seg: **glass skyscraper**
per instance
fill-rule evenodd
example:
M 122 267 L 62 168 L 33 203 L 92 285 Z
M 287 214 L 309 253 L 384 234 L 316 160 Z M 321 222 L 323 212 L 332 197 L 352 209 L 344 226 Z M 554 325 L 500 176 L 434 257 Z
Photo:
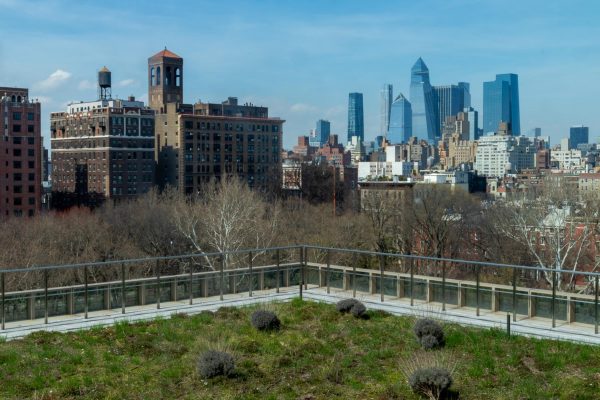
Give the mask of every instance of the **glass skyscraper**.
M 380 92 L 380 135 L 385 136 L 388 131 L 390 122 L 390 115 L 391 107 L 393 99 L 393 86 L 390 84 L 384 84 Z
M 509 122 L 511 130 L 514 135 L 520 135 L 520 117 L 519 102 L 518 75 L 514 74 L 497 74 L 495 81 L 484 82 L 483 89 L 483 129 L 485 133 L 496 132 L 500 122 Z
M 391 108 L 389 129 L 387 133 L 387 140 L 392 144 L 406 143 L 412 135 L 412 110 L 411 103 L 401 94 L 399 94 L 392 104 Z
M 419 58 L 413 66 L 411 70 L 410 101 L 412 108 L 412 125 L 413 135 L 420 139 L 426 140 L 433 145 L 440 135 L 439 125 L 434 102 L 434 93 L 429 81 L 429 71 L 422 58 Z
M 480 136 L 479 122 L 479 118 L 478 111 L 471 107 L 466 107 L 463 112 L 467 113 L 468 117 L 469 125 L 469 140 L 478 140 Z
M 589 128 L 582 125 L 580 126 L 574 126 L 570 128 L 569 145 L 570 149 L 577 149 L 578 144 L 585 144 L 589 143 Z
M 326 120 L 318 120 L 316 124 L 315 136 L 310 141 L 310 146 L 316 147 L 320 147 L 324 145 L 329 139 L 330 133 L 330 122 Z
M 351 142 L 353 136 L 357 136 L 362 143 L 364 140 L 364 125 L 363 102 L 363 93 L 349 93 L 348 116 L 348 142 Z
M 437 121 L 439 132 L 442 132 L 446 117 L 451 116 L 455 116 L 469 106 L 470 102 L 469 84 L 465 82 L 461 82 L 457 85 L 433 86 L 434 98 L 434 102 L 436 107 Z

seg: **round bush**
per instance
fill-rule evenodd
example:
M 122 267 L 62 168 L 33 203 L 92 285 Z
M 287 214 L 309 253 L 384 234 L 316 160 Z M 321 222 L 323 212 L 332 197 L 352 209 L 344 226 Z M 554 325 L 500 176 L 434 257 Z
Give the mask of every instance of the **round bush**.
M 262 310 L 258 310 L 253 313 L 251 317 L 251 322 L 254 327 L 259 330 L 263 331 L 278 330 L 280 327 L 280 321 L 275 313 L 268 311 Z
M 434 348 L 440 347 L 440 343 L 436 337 L 432 335 L 426 335 L 421 338 L 420 342 L 422 347 L 427 350 L 436 349 Z
M 345 313 L 349 313 L 356 303 L 361 303 L 357 300 L 352 298 L 350 299 L 345 299 L 340 301 L 336 304 L 336 308 L 338 312 Z
M 443 368 L 437 367 L 419 369 L 413 372 L 409 379 L 409 384 L 414 392 L 423 396 L 437 398 L 441 398 L 448 390 L 452 384 L 452 377 L 449 371 Z
M 212 350 L 208 350 L 200 355 L 197 365 L 199 375 L 203 378 L 210 378 L 221 375 L 224 376 L 231 376 L 234 371 L 235 365 L 233 357 L 228 353 Z
M 366 309 L 365 305 L 361 302 L 356 302 L 352 308 L 351 307 L 350 313 L 356 318 L 362 318 L 366 316 Z
M 436 347 L 442 347 L 445 343 L 443 328 L 435 321 L 431 319 L 420 319 L 414 324 L 413 331 L 417 338 L 422 345 L 422 339 L 426 336 L 433 336 L 437 341 Z M 428 343 L 432 341 L 431 339 L 428 339 Z

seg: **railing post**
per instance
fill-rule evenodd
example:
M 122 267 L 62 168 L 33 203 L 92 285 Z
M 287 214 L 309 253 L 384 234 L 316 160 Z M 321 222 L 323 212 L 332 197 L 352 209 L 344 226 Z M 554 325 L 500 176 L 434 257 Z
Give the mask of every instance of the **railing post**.
M 125 280 L 126 282 L 125 271 L 125 264 L 121 263 L 121 303 L 122 314 L 126 314 L 126 285 Z
M 224 253 L 221 253 L 220 256 L 220 300 L 223 301 L 223 288 L 225 279 L 224 277 L 225 261 L 225 257 Z
M 556 317 L 555 313 L 556 309 L 556 283 L 557 285 L 556 278 L 556 271 L 553 271 L 552 276 L 552 300 L 551 304 L 552 320 L 552 328 L 556 328 Z
M 517 268 L 513 266 L 513 281 L 512 302 L 512 306 L 513 322 L 516 322 L 517 305 L 516 294 L 516 282 Z
M 1 302 L 1 329 L 5 331 L 5 277 L 5 273 L 0 273 L 0 280 Z
M 414 260 L 412 257 L 410 260 L 410 282 L 409 280 L 410 286 L 410 305 L 413 306 L 414 304 Z
M 442 260 L 442 307 L 442 311 L 446 311 L 446 262 Z
M 476 270 L 476 316 L 480 317 L 480 265 L 477 265 Z
M 156 303 L 157 309 L 161 309 L 161 303 L 160 305 L 161 299 L 161 286 L 160 265 L 160 260 L 156 260 Z
M 598 334 L 599 314 L 598 308 L 599 296 L 599 277 L 597 274 L 595 277 L 595 300 L 594 302 L 595 306 L 594 310 L 595 314 L 595 334 Z
M 277 249 L 276 252 L 276 293 L 279 293 L 280 291 L 280 249 Z
M 507 326 L 507 334 L 509 338 L 511 335 L 511 320 L 510 315 L 508 312 L 506 316 Z
M 48 270 L 44 268 L 44 323 L 48 325 Z
M 304 247 L 302 246 L 298 249 L 300 249 L 300 268 L 299 289 L 299 294 L 301 301 L 303 298 L 303 287 L 304 271 L 303 267 L 304 263 Z
M 353 298 L 356 298 L 356 289 L 357 273 L 356 268 L 357 270 L 356 264 L 357 266 L 357 257 L 355 252 L 353 255 L 353 275 L 352 279 L 353 285 Z
M 193 259 L 190 258 L 189 271 L 189 305 L 193 305 Z
M 88 317 L 88 268 L 86 264 L 84 267 L 84 316 L 86 320 Z
M 327 262 L 326 271 L 326 288 L 327 294 L 330 294 L 330 249 L 327 249 L 326 252 L 326 264 Z
M 253 295 L 253 286 L 254 282 L 253 271 L 253 263 L 252 252 L 249 252 L 249 297 L 252 297 Z
M 384 256 L 380 255 L 379 265 L 380 269 L 380 301 L 384 303 Z

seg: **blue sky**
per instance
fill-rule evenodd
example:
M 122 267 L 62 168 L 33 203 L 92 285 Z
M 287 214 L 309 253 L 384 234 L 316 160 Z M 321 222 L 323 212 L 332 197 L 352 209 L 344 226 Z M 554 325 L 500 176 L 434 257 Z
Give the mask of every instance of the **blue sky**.
M 113 71 L 113 95 L 124 97 L 131 94 L 146 100 L 147 58 L 166 46 L 184 58 L 185 101 L 221 101 L 231 96 L 270 108 L 270 114 L 288 120 L 284 126 L 284 145 L 291 148 L 299 134 L 307 134 L 319 117 L 332 121 L 332 131 L 346 137 L 347 93 L 356 91 L 364 93 L 366 138 L 373 138 L 379 130 L 379 90 L 383 83 L 393 83 L 395 95 L 401 92 L 408 96 L 410 67 L 420 55 L 429 67 L 432 84 L 446 84 L 466 81 L 471 83 L 473 105 L 481 111 L 482 81 L 493 80 L 496 73 L 519 73 L 522 130 L 538 127 L 555 142 L 567 135 L 569 126 L 579 124 L 590 125 L 590 139 L 595 141 L 600 134 L 600 28 L 600 1 L 475 1 L 471 0 L 433 1 L 224 1 L 40 1 L 0 0 L 0 86 L 29 86 L 32 96 L 41 98 L 44 115 L 43 133 L 48 134 L 48 112 L 63 110 L 69 101 L 95 99 L 96 71 L 105 64 Z

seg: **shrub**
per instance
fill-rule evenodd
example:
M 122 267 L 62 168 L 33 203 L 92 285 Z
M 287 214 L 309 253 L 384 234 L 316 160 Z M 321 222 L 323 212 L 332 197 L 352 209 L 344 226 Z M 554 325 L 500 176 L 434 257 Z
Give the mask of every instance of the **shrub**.
M 221 375 L 224 376 L 231 376 L 234 371 L 235 365 L 233 357 L 229 353 L 213 350 L 208 350 L 201 354 L 198 360 L 197 366 L 199 375 L 203 378 L 210 378 Z
M 254 327 L 259 330 L 263 331 L 278 330 L 280 327 L 280 321 L 276 315 L 276 314 L 270 311 L 261 310 L 257 310 L 252 314 L 251 318 L 251 322 Z
M 426 335 L 422 337 L 420 341 L 421 345 L 424 349 L 429 350 L 434 349 L 438 347 L 441 347 L 441 344 L 435 336 L 431 335 Z
M 413 331 L 417 338 L 419 342 L 423 347 L 428 348 L 443 347 L 445 343 L 443 328 L 435 321 L 431 319 L 420 319 L 416 322 L 414 326 Z
M 452 384 L 452 377 L 449 371 L 443 368 L 437 367 L 432 367 L 415 370 L 409 378 L 409 384 L 414 392 L 423 396 L 429 397 L 437 399 L 441 398 L 445 395 Z
M 351 298 L 353 299 L 345 299 L 340 301 L 336 304 L 336 308 L 338 312 L 345 313 L 349 313 L 354 306 L 355 304 L 359 303 L 359 301 L 355 299 Z
M 365 305 L 361 302 L 358 302 L 351 308 L 350 313 L 356 318 L 364 318 L 366 315 L 366 309 Z

